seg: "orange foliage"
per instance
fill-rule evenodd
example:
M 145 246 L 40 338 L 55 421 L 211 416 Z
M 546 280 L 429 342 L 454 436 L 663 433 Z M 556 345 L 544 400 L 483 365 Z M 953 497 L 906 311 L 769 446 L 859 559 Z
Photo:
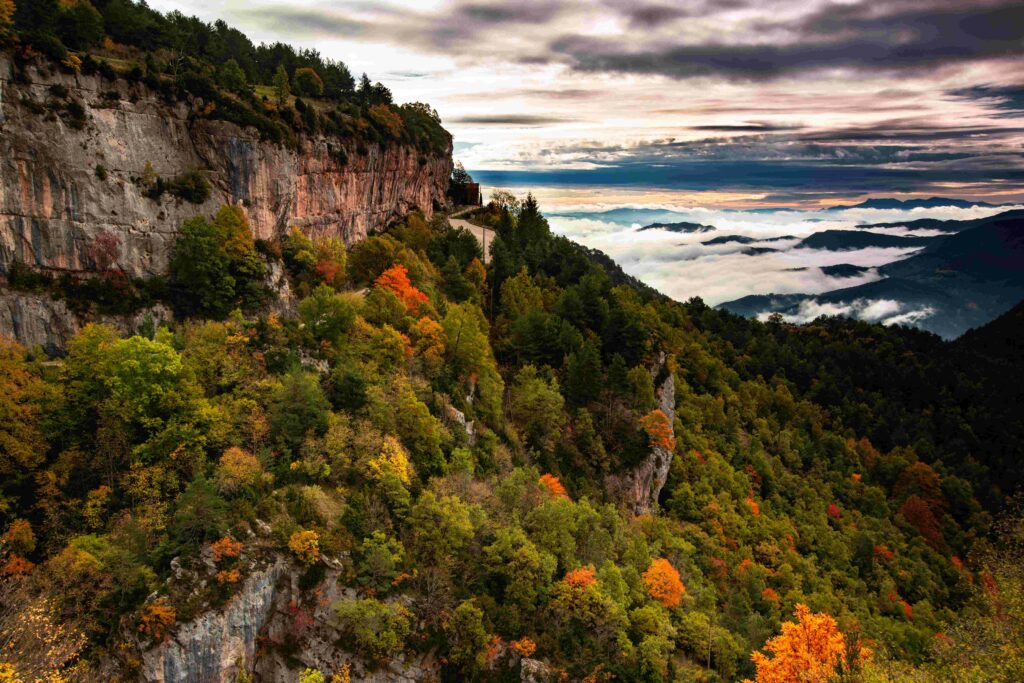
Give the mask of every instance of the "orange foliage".
M 566 573 L 564 580 L 566 584 L 575 589 L 585 589 L 596 581 L 594 568 L 588 566 L 572 570 Z
M 226 536 L 211 544 L 210 548 L 212 552 L 214 562 L 219 562 L 225 558 L 235 558 L 240 555 L 243 545 L 240 541 L 236 541 Z
M 862 479 L 862 475 L 859 473 L 853 473 L 851 476 L 851 480 L 855 483 L 859 483 Z
M 529 637 L 524 637 L 518 640 L 515 640 L 510 643 L 510 647 L 519 654 L 524 657 L 530 657 L 536 652 L 536 644 Z
M 682 597 L 685 593 L 685 587 L 681 581 L 679 573 L 667 559 L 661 558 L 652 561 L 648 568 L 643 575 L 643 582 L 652 598 L 666 607 L 673 608 L 679 605 Z
M 16 554 L 12 554 L 0 570 L 0 575 L 16 577 L 28 574 L 34 566 L 32 562 L 21 556 Z
M 758 502 L 754 498 L 752 493 L 749 493 L 746 499 L 746 503 L 748 506 L 752 515 L 756 517 L 760 516 L 760 508 Z
M 661 409 L 656 409 L 640 419 L 641 426 L 648 435 L 651 446 L 671 451 L 675 448 L 676 442 L 673 432 L 671 423 L 665 413 Z
M 307 565 L 313 565 L 320 559 L 319 535 L 315 530 L 301 530 L 293 533 L 288 542 L 288 546 L 300 561 Z
M 545 474 L 540 477 L 539 482 L 547 491 L 556 497 L 569 499 L 567 492 L 557 476 L 549 474 Z
M 774 589 L 770 587 L 766 587 L 761 594 L 762 599 L 773 604 L 777 606 L 780 601 L 780 597 L 778 593 Z
M 233 584 L 238 582 L 241 576 L 238 568 L 219 571 L 216 576 L 218 583 L 223 584 Z
M 875 559 L 886 561 L 892 560 L 895 555 L 896 554 L 884 544 L 876 544 L 873 548 L 873 552 Z
M 421 304 L 428 301 L 428 297 L 421 291 L 412 285 L 408 277 L 408 270 L 404 265 L 398 264 L 386 270 L 375 280 L 375 285 L 393 291 L 407 309 L 414 311 L 418 310 Z
M 176 619 L 176 609 L 165 602 L 161 601 L 152 603 L 143 607 L 139 620 L 138 631 L 157 641 L 165 639 L 169 629 L 174 623 Z
M 812 614 L 807 606 L 798 603 L 795 611 L 798 622 L 783 622 L 782 633 L 766 643 L 764 649 L 772 658 L 761 652 L 752 653 L 752 658 L 757 670 L 756 683 L 824 683 L 832 678 L 838 665 L 844 660 L 846 649 L 845 639 L 833 618 L 826 614 Z M 744 683 L 753 683 L 747 679 Z

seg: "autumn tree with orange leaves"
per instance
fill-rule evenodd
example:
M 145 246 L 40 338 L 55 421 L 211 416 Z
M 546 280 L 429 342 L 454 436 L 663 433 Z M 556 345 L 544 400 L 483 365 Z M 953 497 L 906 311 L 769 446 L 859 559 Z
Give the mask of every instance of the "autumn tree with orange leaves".
M 673 433 L 672 426 L 666 414 L 661 409 L 656 409 L 643 417 L 640 421 L 640 425 L 648 435 L 650 444 L 654 448 L 660 448 L 670 451 L 674 449 L 676 444 L 676 440 Z
M 673 608 L 679 605 L 683 596 L 686 592 L 679 573 L 667 559 L 661 558 L 652 561 L 648 568 L 643 575 L 643 582 L 652 598 L 667 608 Z
M 374 282 L 376 286 L 389 290 L 395 294 L 407 309 L 414 312 L 418 311 L 420 306 L 428 301 L 428 296 L 410 283 L 407 267 L 399 263 L 381 273 Z
M 773 657 L 761 652 L 754 652 L 751 657 L 757 669 L 756 683 L 827 683 L 835 674 L 846 655 L 846 642 L 835 621 L 829 614 L 812 613 L 806 605 L 797 604 L 795 610 L 797 622 L 783 622 L 781 634 L 769 640 L 763 649 Z M 755 683 L 747 679 L 742 683 Z

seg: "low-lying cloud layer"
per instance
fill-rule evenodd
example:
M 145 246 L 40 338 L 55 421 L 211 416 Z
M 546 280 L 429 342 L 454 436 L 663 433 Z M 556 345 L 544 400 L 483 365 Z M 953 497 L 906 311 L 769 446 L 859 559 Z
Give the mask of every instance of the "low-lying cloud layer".
M 858 209 L 839 212 L 779 210 L 742 211 L 703 207 L 620 205 L 573 205 L 571 196 L 560 201 L 557 192 L 550 189 L 540 195 L 548 200 L 548 219 L 554 231 L 611 256 L 625 271 L 679 301 L 698 296 L 711 306 L 754 294 L 817 294 L 876 281 L 881 277 L 876 268 L 914 254 L 922 247 L 856 249 L 839 251 L 796 247 L 802 238 L 827 229 L 851 229 L 863 224 L 908 221 L 924 217 L 961 220 L 985 217 L 1005 209 L 987 207 L 898 210 Z M 907 324 L 925 314 L 872 301 L 846 305 L 842 312 L 835 305 L 810 301 L 790 319 L 811 319 L 825 313 L 846 313 L 874 322 Z M 638 230 L 643 224 L 683 221 L 716 226 L 714 233 L 680 233 L 662 229 Z M 869 229 L 880 234 L 925 237 L 945 234 L 937 231 L 910 231 L 896 227 Z M 721 236 L 739 236 L 752 239 L 714 244 L 704 243 Z M 822 270 L 837 265 L 853 265 L 861 268 Z

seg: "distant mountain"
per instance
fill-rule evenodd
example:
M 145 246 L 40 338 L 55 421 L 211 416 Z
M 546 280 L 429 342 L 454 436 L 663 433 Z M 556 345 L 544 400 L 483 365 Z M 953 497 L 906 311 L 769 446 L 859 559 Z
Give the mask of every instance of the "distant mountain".
M 860 229 L 883 228 L 891 228 L 900 227 L 909 230 L 938 230 L 946 232 L 957 232 L 966 229 L 970 227 L 971 221 L 947 220 L 926 218 L 907 221 L 867 224 L 861 224 L 854 227 Z
M 714 226 L 688 222 L 674 222 L 670 223 L 654 222 L 639 228 L 639 231 L 661 229 L 678 233 L 703 233 L 717 230 Z
M 758 239 L 746 236 L 738 235 L 723 235 L 708 240 L 702 241 L 702 244 L 710 246 L 730 243 L 749 244 L 759 241 Z
M 820 268 L 823 274 L 831 277 L 842 278 L 846 278 L 855 277 L 871 270 L 872 268 L 850 264 L 838 264 L 830 266 L 824 266 Z
M 873 198 L 854 205 L 840 205 L 828 207 L 826 211 L 842 211 L 852 209 L 882 209 L 887 210 L 900 209 L 905 210 L 923 208 L 951 207 L 958 208 L 985 207 L 994 207 L 999 205 L 982 202 L 951 198 L 937 197 L 933 197 L 925 199 L 913 199 L 903 200 L 891 198 Z
M 795 248 L 822 249 L 832 251 L 844 251 L 876 247 L 891 248 L 923 246 L 942 237 L 898 236 L 854 230 L 838 230 L 834 229 L 815 233 L 797 243 Z
M 750 256 L 759 255 L 776 252 L 780 251 L 777 249 L 765 247 L 748 247 L 740 252 L 741 254 Z
M 724 235 L 703 241 L 702 244 L 710 246 L 731 243 L 747 244 L 758 243 L 767 243 L 796 239 L 793 235 L 787 235 L 769 238 L 761 238 L 739 235 Z
M 881 280 L 819 294 L 754 295 L 721 304 L 719 307 L 741 315 L 752 316 L 771 311 L 791 315 L 806 313 L 812 303 L 831 311 L 843 312 L 869 320 L 909 323 L 948 338 L 955 338 L 972 328 L 983 326 L 1024 299 L 1024 211 L 1016 210 L 969 222 L 971 227 L 947 236 L 934 238 L 919 252 L 910 257 L 878 268 Z

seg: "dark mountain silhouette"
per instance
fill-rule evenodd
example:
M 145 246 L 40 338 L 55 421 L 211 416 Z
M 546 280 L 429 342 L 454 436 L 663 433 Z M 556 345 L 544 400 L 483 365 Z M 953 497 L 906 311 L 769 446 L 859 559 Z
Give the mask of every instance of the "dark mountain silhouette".
M 904 209 L 950 207 L 960 208 L 983 207 L 990 207 L 1001 206 L 984 202 L 942 197 L 930 197 L 932 198 L 903 200 L 892 198 L 872 198 L 853 205 L 839 205 L 828 207 L 827 211 L 842 211 L 852 209 Z
M 688 222 L 675 222 L 671 223 L 654 222 L 638 229 L 641 231 L 656 229 L 661 229 L 678 233 L 701 233 L 710 232 L 716 230 L 714 226 Z
M 967 330 L 985 325 L 1018 303 L 1024 296 L 1024 211 L 1011 211 L 970 222 L 970 227 L 949 236 L 934 238 L 917 255 L 879 267 L 881 280 L 819 294 L 754 295 L 721 304 L 720 308 L 748 316 L 774 311 L 792 315 L 800 311 L 801 303 L 812 301 L 851 310 L 854 314 L 870 302 L 885 301 L 899 305 L 896 314 L 916 313 L 922 317 L 910 322 L 946 338 L 956 338 Z
M 819 249 L 834 251 L 841 251 L 861 249 L 874 247 L 891 248 L 923 246 L 941 237 L 898 236 L 854 230 L 827 230 L 815 233 L 800 241 L 795 248 Z

